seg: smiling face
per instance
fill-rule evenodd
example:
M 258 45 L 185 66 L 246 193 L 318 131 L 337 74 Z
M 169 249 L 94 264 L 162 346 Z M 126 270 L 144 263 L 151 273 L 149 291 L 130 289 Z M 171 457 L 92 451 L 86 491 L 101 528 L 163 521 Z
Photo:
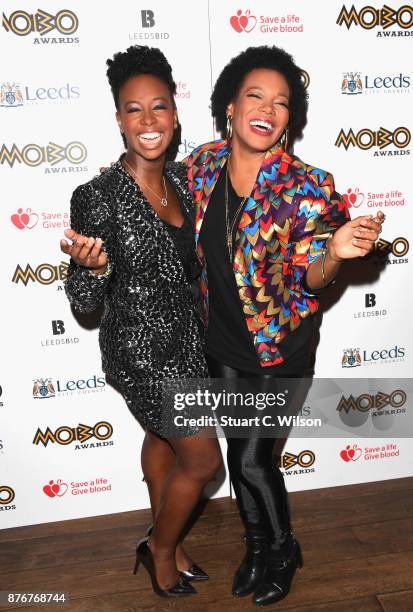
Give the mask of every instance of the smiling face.
M 178 124 L 176 109 L 170 92 L 166 84 L 160 78 L 150 75 L 142 74 L 128 79 L 120 89 L 116 117 L 119 127 L 126 137 L 128 154 L 129 158 L 137 157 L 136 161 L 138 165 L 139 159 L 150 161 L 156 160 L 163 157 L 173 137 L 173 133 Z
M 239 146 L 255 152 L 264 152 L 273 146 L 280 138 L 288 123 L 289 117 L 288 105 L 290 92 L 286 79 L 277 71 L 269 69 L 253 69 L 246 77 L 235 100 L 230 103 L 227 108 L 227 116 L 232 117 L 232 126 L 233 130 L 232 141 L 233 145 Z

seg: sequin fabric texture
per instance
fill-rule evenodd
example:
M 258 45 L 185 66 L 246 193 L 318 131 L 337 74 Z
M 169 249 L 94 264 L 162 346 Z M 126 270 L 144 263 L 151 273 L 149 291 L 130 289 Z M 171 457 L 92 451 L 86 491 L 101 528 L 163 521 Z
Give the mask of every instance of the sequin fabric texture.
M 82 312 L 92 312 L 103 302 L 104 308 L 99 335 L 103 371 L 117 382 L 131 411 L 144 427 L 165 436 L 165 424 L 171 415 L 165 415 L 162 398 L 162 381 L 173 379 L 207 378 L 207 369 L 203 353 L 203 340 L 190 283 L 170 232 L 122 165 L 121 159 L 104 173 L 76 189 L 71 199 L 71 228 L 86 236 L 101 237 L 113 271 L 105 278 L 96 278 L 86 268 L 77 265 L 71 260 L 65 285 L 66 293 L 75 310 Z M 186 168 L 180 163 L 168 162 L 165 171 L 187 213 L 193 218 L 194 209 L 187 187 Z M 191 435 L 197 428 L 178 431 L 174 435 Z
M 297 328 L 303 318 L 313 314 L 318 308 L 318 298 L 304 289 L 302 279 L 309 265 L 322 254 L 329 236 L 339 227 L 351 218 L 343 198 L 335 190 L 333 176 L 327 172 L 309 165 L 279 148 L 267 151 L 255 184 L 244 206 L 235 238 L 233 269 L 248 329 L 262 367 L 280 364 L 284 360 L 276 345 Z M 226 139 L 202 145 L 193 151 L 187 159 L 189 184 L 196 204 L 196 239 L 198 255 L 203 266 L 201 287 L 207 313 L 208 307 L 207 273 L 199 235 L 210 198 L 221 171 L 228 159 L 230 148 Z

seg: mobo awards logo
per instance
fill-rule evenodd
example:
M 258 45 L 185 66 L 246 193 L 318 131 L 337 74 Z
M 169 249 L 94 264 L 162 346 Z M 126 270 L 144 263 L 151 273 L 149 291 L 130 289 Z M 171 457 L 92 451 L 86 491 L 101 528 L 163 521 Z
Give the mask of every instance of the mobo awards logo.
M 357 10 L 353 4 L 350 9 L 343 5 L 336 22 L 340 26 L 344 26 L 349 30 L 353 25 L 358 26 L 365 30 L 371 30 L 375 28 L 381 28 L 381 31 L 377 32 L 377 36 L 382 38 L 389 37 L 411 36 L 412 32 L 408 31 L 413 27 L 413 7 L 409 5 L 403 5 L 398 8 L 393 8 L 385 4 L 382 8 L 378 8 L 368 5 Z M 400 30 L 388 30 L 393 26 Z
M 29 13 L 23 10 L 17 10 L 12 12 L 8 17 L 4 12 L 2 16 L 2 26 L 5 30 L 8 33 L 23 37 L 33 34 L 39 34 L 40 38 L 35 38 L 33 44 L 49 44 L 78 43 L 80 38 L 70 36 L 78 30 L 79 22 L 77 15 L 72 11 L 67 9 L 63 9 L 59 11 L 54 15 L 39 8 L 35 13 Z M 57 30 L 59 37 L 47 38 L 46 35 Z
M 374 262 L 378 265 L 391 265 L 396 264 L 398 265 L 408 263 L 408 259 L 406 256 L 409 251 L 409 241 L 404 237 L 400 236 L 391 241 L 380 238 L 375 244 L 374 252 L 368 257 L 374 257 Z
M 0 150 L 0 165 L 7 163 L 12 169 L 15 164 L 24 164 L 30 167 L 37 167 L 43 164 L 50 164 L 52 167 L 62 162 L 67 162 L 77 166 L 86 160 L 87 154 L 87 150 L 85 145 L 78 141 L 73 141 L 64 146 L 51 142 L 46 145 L 39 145 L 34 143 L 30 143 L 22 147 L 18 147 L 15 142 L 10 146 L 3 144 Z M 53 169 L 52 172 L 59 172 L 59 169 Z
M 7 485 L 0 484 L 0 511 L 14 510 L 17 507 L 12 503 L 15 498 L 15 492 L 13 488 Z
M 350 411 L 369 412 L 377 411 L 377 414 L 382 413 L 389 406 L 396 409 L 402 408 L 407 400 L 407 396 L 404 390 L 398 389 L 390 393 L 386 393 L 379 391 L 374 395 L 367 393 L 362 394 L 356 397 L 352 395 L 348 397 L 342 396 L 337 406 L 336 411 L 343 412 L 349 413 Z M 386 412 L 386 414 L 393 414 L 394 412 Z M 405 409 L 401 411 L 405 413 Z
M 49 285 L 57 281 L 64 281 L 66 278 L 69 265 L 67 262 L 62 261 L 59 265 L 54 265 L 47 263 L 39 264 L 34 270 L 30 264 L 26 264 L 26 268 L 24 269 L 18 264 L 12 278 L 12 282 L 16 284 L 20 282 L 26 287 L 30 281 L 39 283 L 43 285 Z
M 101 421 L 92 426 L 79 423 L 77 427 L 63 426 L 59 427 L 53 432 L 48 426 L 44 432 L 38 427 L 33 440 L 33 444 L 36 445 L 42 444 L 45 448 L 49 443 L 66 446 L 76 441 L 82 444 L 93 438 L 103 442 L 107 441 L 113 434 L 113 427 L 109 422 Z M 97 444 L 94 446 L 101 446 L 104 444 Z M 81 448 L 77 446 L 76 448 Z
M 407 155 L 411 152 L 407 148 L 411 140 L 411 133 L 408 128 L 401 126 L 391 131 L 381 126 L 376 130 L 364 128 L 355 133 L 351 127 L 347 132 L 342 128 L 336 138 L 335 147 L 343 147 L 347 151 L 351 146 L 365 151 L 375 148 L 379 150 L 374 151 L 374 156 L 384 156 Z M 394 150 L 383 150 L 388 147 L 394 147 Z
M 316 458 L 315 453 L 312 451 L 307 449 L 295 454 L 290 452 L 286 452 L 281 456 L 277 462 L 277 465 L 285 470 L 285 475 L 289 476 L 294 475 L 311 473 L 315 471 L 314 465 Z

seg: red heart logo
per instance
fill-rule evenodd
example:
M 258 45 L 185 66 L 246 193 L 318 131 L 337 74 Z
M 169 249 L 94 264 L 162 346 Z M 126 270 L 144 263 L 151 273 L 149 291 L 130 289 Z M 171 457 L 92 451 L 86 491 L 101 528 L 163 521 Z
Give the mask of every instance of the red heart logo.
M 55 497 L 55 493 L 52 491 L 52 487 L 48 484 L 43 487 L 43 490 L 46 495 L 52 498 Z
M 60 489 L 60 485 L 58 483 L 54 483 L 51 487 L 52 490 L 55 495 L 58 495 Z
M 357 194 L 355 193 L 350 193 L 348 197 L 348 198 L 353 206 L 357 200 Z
M 348 462 L 350 461 L 349 456 L 348 458 L 347 452 L 346 450 L 342 450 L 340 453 L 341 458 L 345 461 Z
M 245 30 L 246 26 L 247 28 L 248 22 L 248 16 L 246 15 L 241 15 L 239 18 L 239 23 L 244 30 Z
M 238 16 L 232 16 L 230 19 L 230 23 L 234 30 L 239 33 L 242 32 L 242 28 L 240 25 Z
M 15 213 L 12 215 L 11 216 L 11 220 L 14 225 L 19 229 L 24 229 L 25 227 L 21 220 L 21 216 L 19 214 Z

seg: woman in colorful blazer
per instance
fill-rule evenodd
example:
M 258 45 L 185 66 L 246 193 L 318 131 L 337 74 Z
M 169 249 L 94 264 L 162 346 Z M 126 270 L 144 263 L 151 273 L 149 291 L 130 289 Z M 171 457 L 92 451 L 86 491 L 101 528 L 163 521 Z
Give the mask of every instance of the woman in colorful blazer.
M 306 122 L 307 101 L 300 70 L 287 53 L 274 47 L 257 47 L 248 49 L 233 59 L 219 76 L 212 95 L 212 111 L 217 129 L 225 139 L 203 145 L 194 150 L 187 160 L 189 181 L 196 207 L 196 240 L 198 256 L 203 266 L 202 289 L 208 322 L 206 352 L 211 375 L 218 378 L 254 378 L 256 389 L 268 389 L 268 381 L 283 377 L 302 377 L 306 369 L 315 313 L 318 307 L 318 292 L 333 282 L 343 260 L 363 256 L 370 252 L 379 233 L 383 217 L 363 216 L 351 221 L 344 201 L 335 191 L 333 177 L 325 171 L 306 164 L 290 153 L 290 147 L 301 134 Z M 228 437 L 228 463 L 231 479 L 245 528 L 246 554 L 234 577 L 233 595 L 242 596 L 253 593 L 253 602 L 265 605 L 280 600 L 288 594 L 296 567 L 302 565 L 300 547 L 291 530 L 286 492 L 281 471 L 273 465 L 274 440 L 250 429 L 244 438 Z

